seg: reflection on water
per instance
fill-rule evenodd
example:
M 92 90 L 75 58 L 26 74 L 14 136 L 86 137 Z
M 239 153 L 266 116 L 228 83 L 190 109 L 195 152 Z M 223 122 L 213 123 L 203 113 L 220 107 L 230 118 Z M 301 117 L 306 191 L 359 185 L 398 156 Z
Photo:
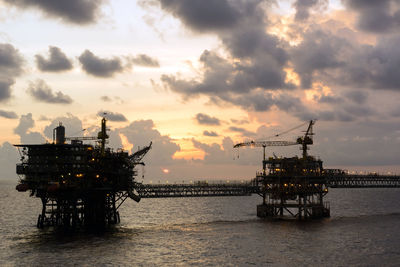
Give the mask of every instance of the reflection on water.
M 103 233 L 81 233 L 69 234 L 51 229 L 43 230 L 36 229 L 35 222 L 40 209 L 40 201 L 15 191 L 13 184 L 1 184 L 0 206 L 1 210 L 0 227 L 0 266 L 14 265 L 21 266 L 65 265 L 70 266 L 119 266 L 133 265 L 138 266 L 158 265 L 169 266 L 205 265 L 240 266 L 291 266 L 295 265 L 306 266 L 328 265 L 333 266 L 355 265 L 364 266 L 397 266 L 400 261 L 400 232 L 397 227 L 400 223 L 400 189 L 332 189 L 327 200 L 331 202 L 331 218 L 322 220 L 305 222 L 272 220 L 261 220 L 256 217 L 256 206 L 261 200 L 256 196 L 248 197 L 166 199 L 144 199 L 138 204 L 129 200 L 120 208 L 121 224 Z

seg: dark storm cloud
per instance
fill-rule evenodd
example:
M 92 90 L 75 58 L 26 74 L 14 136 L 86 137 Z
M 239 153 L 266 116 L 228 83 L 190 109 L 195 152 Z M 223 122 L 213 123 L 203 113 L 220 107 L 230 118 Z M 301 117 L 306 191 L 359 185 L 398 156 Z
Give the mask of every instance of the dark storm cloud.
M 11 97 L 11 87 L 15 82 L 15 78 L 22 73 L 23 59 L 19 52 L 12 45 L 3 43 L 0 46 L 0 102 L 7 100 Z
M 237 12 L 239 11 L 232 6 L 232 1 L 224 0 L 210 0 L 206 1 L 200 0 L 160 0 L 161 8 L 176 17 L 182 20 L 185 25 L 197 31 L 205 31 L 227 29 L 233 27 L 236 23 L 240 14 Z
M 182 1 L 174 1 L 174 9 L 168 9 L 164 3 L 163 9 L 179 19 L 190 29 L 212 32 L 218 35 L 228 53 L 227 57 L 223 57 L 213 51 L 205 50 L 200 57 L 203 72 L 201 77 L 183 80 L 173 75 L 162 75 L 161 79 L 165 86 L 171 90 L 180 94 L 186 99 L 192 96 L 207 95 L 214 102 L 226 102 L 239 105 L 249 110 L 266 111 L 273 105 L 268 90 L 291 89 L 296 87 L 292 84 L 286 82 L 286 74 L 283 68 L 288 64 L 289 56 L 283 47 L 283 43 L 275 36 L 266 33 L 267 21 L 265 16 L 264 1 L 220 1 L 225 7 L 218 12 L 230 14 L 233 9 L 236 16 L 232 22 L 235 27 L 223 28 L 215 21 L 207 21 L 207 14 L 196 10 L 182 12 L 187 9 L 181 9 L 177 12 L 177 7 L 185 6 L 188 2 Z M 204 9 L 210 8 L 208 1 L 202 1 L 197 4 L 202 5 Z M 199 23 L 200 18 L 210 24 L 203 24 Z M 190 16 L 197 16 L 191 21 Z
M 15 112 L 11 111 L 8 111 L 0 110 L 0 117 L 2 117 L 10 119 L 14 119 L 18 118 L 18 116 Z
M 195 118 L 197 122 L 198 123 L 202 125 L 220 125 L 220 120 L 218 118 L 209 116 L 209 115 L 202 113 L 198 113 Z
M 357 104 L 365 104 L 368 98 L 368 93 L 364 91 L 350 91 L 345 94 L 346 97 L 352 101 Z
M 43 102 L 53 104 L 70 104 L 74 101 L 69 96 L 64 94 L 61 91 L 53 93 L 52 89 L 42 80 L 37 80 L 36 82 L 32 82 L 29 87 L 27 91 L 34 99 L 40 102 Z
M 4 2 L 22 9 L 34 8 L 39 10 L 45 15 L 49 17 L 58 18 L 66 22 L 77 24 L 87 24 L 94 23 L 97 19 L 99 15 L 101 6 L 105 0 L 56 0 L 58 1 L 50 0 L 1 0 Z
M 400 58 L 400 36 L 394 36 L 380 37 L 375 46 L 367 45 L 356 47 L 353 48 L 352 52 L 348 57 L 345 68 L 342 69 L 341 75 L 338 80 L 338 82 L 358 88 L 363 87 L 377 89 L 386 89 L 398 91 L 400 90 L 400 76 L 398 73 Z
M 129 59 L 133 64 L 146 67 L 158 67 L 160 66 L 158 60 L 147 55 L 143 54 L 140 54 L 136 56 Z
M 68 70 L 72 69 L 72 64 L 71 60 L 66 57 L 65 53 L 62 52 L 60 48 L 51 46 L 49 48 L 49 57 L 50 58 L 46 59 L 41 55 L 35 55 L 37 65 L 38 69 L 42 71 L 55 72 L 59 72 Z
M 293 5 L 296 10 L 295 19 L 297 21 L 303 21 L 308 19 L 309 18 L 311 9 L 315 8 L 319 8 L 322 6 L 327 6 L 328 4 L 328 0 L 296 0 L 294 4 Z
M 267 17 L 266 2 L 260 1 L 226 1 L 220 2 L 227 6 L 225 10 L 229 15 L 231 8 L 237 14 L 233 22 L 234 27 L 220 27 L 217 22 L 210 21 L 210 25 L 200 23 L 198 19 L 207 20 L 207 15 L 195 10 L 188 11 L 184 8 L 187 2 L 178 0 L 167 2 L 160 0 L 162 9 L 180 20 L 186 27 L 195 31 L 214 33 L 220 40 L 227 53 L 223 56 L 217 52 L 205 50 L 200 57 L 201 71 L 198 77 L 182 79 L 177 75 L 165 74 L 161 76 L 161 80 L 166 88 L 183 96 L 185 100 L 202 95 L 208 96 L 211 102 L 218 105 L 232 104 L 249 111 L 265 112 L 274 107 L 302 120 L 307 120 L 317 118 L 322 120 L 353 121 L 363 117 L 368 118 L 377 114 L 376 110 L 368 105 L 368 94 L 359 93 L 363 90 L 376 89 L 400 90 L 400 75 L 398 75 L 398 67 L 400 60 L 400 37 L 387 35 L 383 38 L 378 38 L 376 45 L 362 45 L 320 25 L 311 23 L 306 27 L 296 28 L 298 36 L 302 41 L 296 45 L 292 45 L 274 35 L 267 33 L 271 25 Z M 298 87 L 288 81 L 284 69 L 293 67 L 300 78 L 300 85 L 298 89 L 315 89 L 318 83 L 330 87 L 333 93 L 328 95 L 324 94 L 317 95 L 314 100 L 320 105 L 311 107 L 290 92 Z M 327 0 L 298 0 L 293 2 L 297 12 L 297 20 L 311 21 L 311 13 L 327 7 Z M 199 4 L 207 7 L 207 0 Z M 351 34 L 351 29 L 342 29 Z M 342 91 L 349 92 L 346 96 Z M 358 105 L 365 105 L 364 109 Z M 293 23 L 290 27 L 296 27 Z
M 204 132 L 203 130 L 203 135 L 206 136 L 211 137 L 215 137 L 220 136 L 214 131 L 209 131 L 205 130 Z
M 320 103 L 328 103 L 333 104 L 342 102 L 344 100 L 340 97 L 328 95 L 323 95 L 319 97 L 314 97 L 314 100 L 318 101 Z
M 185 97 L 193 95 L 195 96 L 201 94 L 229 99 L 229 93 L 242 94 L 246 94 L 258 88 L 271 89 L 284 88 L 288 88 L 292 86 L 284 83 L 285 77 L 284 71 L 275 69 L 274 60 L 270 60 L 268 55 L 260 56 L 252 63 L 233 63 L 228 60 L 221 57 L 214 52 L 205 50 L 200 57 L 200 61 L 203 65 L 203 76 L 200 81 L 195 79 L 189 80 L 181 80 L 172 75 L 162 75 L 161 79 L 163 83 L 173 91 L 181 94 Z
M 344 0 L 345 4 L 351 9 L 358 13 L 358 24 L 359 28 L 365 31 L 372 32 L 377 34 L 390 32 L 395 31 L 399 32 L 400 22 L 400 4 L 398 0 Z
M 11 96 L 11 87 L 14 83 L 14 81 L 10 79 L 6 80 L 0 80 L 0 102 L 3 101 L 8 100 Z
M 162 75 L 161 79 L 171 90 L 179 93 L 185 96 L 195 95 L 202 94 L 221 94 L 231 90 L 230 85 L 234 68 L 228 61 L 218 56 L 216 53 L 205 50 L 202 54 L 199 61 L 203 64 L 204 68 L 203 80 L 200 82 L 193 80 L 180 80 L 175 78 L 174 76 Z
M 294 65 L 294 70 L 300 75 L 302 88 L 306 89 L 311 87 L 314 81 L 321 81 L 329 85 L 340 85 L 351 88 L 356 92 L 363 88 L 373 89 L 400 90 L 400 75 L 398 75 L 398 68 L 400 60 L 400 35 L 391 35 L 378 37 L 375 45 L 367 45 L 356 42 L 351 42 L 328 31 L 314 27 L 303 35 L 303 41 L 300 45 L 290 48 L 291 61 Z M 361 95 L 348 97 L 353 98 L 360 98 L 359 101 L 363 101 Z
M 19 53 L 19 51 L 12 46 L 13 45 L 2 43 L 4 44 L 0 44 L 0 75 L 5 75 L 13 77 L 17 76 L 22 73 L 23 58 L 22 57 Z
M 102 117 L 105 116 L 108 120 L 113 121 L 119 122 L 123 122 L 127 121 L 126 117 L 122 114 L 120 113 L 108 111 L 102 110 L 98 112 L 97 115 L 98 116 Z
M 314 74 L 335 69 L 344 66 L 345 62 L 341 55 L 346 48 L 350 46 L 346 40 L 340 38 L 324 32 L 318 29 L 316 30 L 311 30 L 305 33 L 303 37 L 304 39 L 301 44 L 291 49 L 291 56 L 295 71 L 300 75 L 302 88 L 310 88 L 312 84 Z
M 101 77 L 105 78 L 110 77 L 117 73 L 123 72 L 127 66 L 125 68 L 120 58 L 115 57 L 108 59 L 99 57 L 95 55 L 89 50 L 85 50 L 78 58 L 81 64 L 84 71 L 94 76 Z

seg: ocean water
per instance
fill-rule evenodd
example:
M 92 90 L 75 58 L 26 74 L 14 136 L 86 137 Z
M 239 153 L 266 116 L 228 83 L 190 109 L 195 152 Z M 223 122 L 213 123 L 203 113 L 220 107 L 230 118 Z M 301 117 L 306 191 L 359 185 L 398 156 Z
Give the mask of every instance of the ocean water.
M 80 233 L 72 235 L 58 232 L 53 229 L 40 230 L 36 228 L 36 220 L 41 207 L 40 200 L 29 197 L 29 193 L 20 193 L 15 190 L 16 183 L 1 182 L 0 190 L 0 266 L 400 266 L 400 189 L 331 189 L 326 199 L 331 203 L 331 218 L 305 222 L 260 219 L 256 217 L 256 206 L 261 200 L 258 196 L 242 197 L 188 198 L 164 199 L 143 199 L 139 204 L 128 199 L 120 209 L 121 223 L 103 234 L 90 234 Z

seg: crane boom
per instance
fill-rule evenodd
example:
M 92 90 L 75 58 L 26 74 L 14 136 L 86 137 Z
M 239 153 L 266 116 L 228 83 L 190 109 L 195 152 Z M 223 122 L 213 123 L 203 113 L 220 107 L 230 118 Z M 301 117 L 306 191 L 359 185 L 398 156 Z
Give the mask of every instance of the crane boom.
M 234 148 L 237 148 L 246 146 L 257 147 L 276 146 L 288 146 L 295 145 L 299 144 L 297 142 L 287 141 L 248 141 L 250 142 L 245 142 L 236 144 L 235 143 Z

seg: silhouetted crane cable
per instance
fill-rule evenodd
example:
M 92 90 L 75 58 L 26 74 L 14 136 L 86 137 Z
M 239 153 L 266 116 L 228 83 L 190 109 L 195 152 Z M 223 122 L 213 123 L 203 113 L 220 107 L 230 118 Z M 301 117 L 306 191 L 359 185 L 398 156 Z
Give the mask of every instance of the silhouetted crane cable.
M 275 135 L 272 137 L 277 137 L 285 134 L 295 130 L 302 127 L 308 123 L 310 122 L 306 122 L 304 123 L 303 123 L 297 126 L 285 131 Z

